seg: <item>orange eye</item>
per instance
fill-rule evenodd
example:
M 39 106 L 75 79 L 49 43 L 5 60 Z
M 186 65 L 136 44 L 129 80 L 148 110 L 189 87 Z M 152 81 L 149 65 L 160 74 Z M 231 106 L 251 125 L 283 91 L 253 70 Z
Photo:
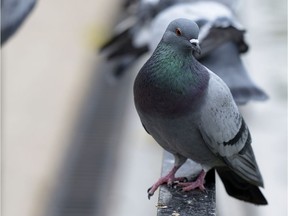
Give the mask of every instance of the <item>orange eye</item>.
M 181 30 L 178 28 L 177 27 L 175 31 L 177 36 L 181 36 L 182 34 Z

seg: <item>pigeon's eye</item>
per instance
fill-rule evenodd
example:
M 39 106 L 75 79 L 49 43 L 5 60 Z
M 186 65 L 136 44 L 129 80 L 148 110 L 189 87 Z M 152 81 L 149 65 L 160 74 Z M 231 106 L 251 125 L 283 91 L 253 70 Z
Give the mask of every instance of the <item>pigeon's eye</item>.
M 178 28 L 177 27 L 175 31 L 177 36 L 181 36 L 182 34 L 181 30 Z

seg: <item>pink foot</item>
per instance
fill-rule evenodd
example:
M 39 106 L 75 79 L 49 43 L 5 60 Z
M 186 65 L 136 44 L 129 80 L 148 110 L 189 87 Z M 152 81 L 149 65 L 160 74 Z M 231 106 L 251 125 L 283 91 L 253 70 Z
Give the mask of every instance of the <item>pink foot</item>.
M 153 197 L 154 192 L 158 189 L 160 185 L 164 184 L 171 185 L 176 181 L 184 181 L 186 179 L 185 177 L 175 178 L 175 174 L 179 167 L 174 166 L 172 170 L 165 176 L 160 178 L 153 186 L 148 189 L 148 198 L 149 200 L 152 195 Z
M 202 170 L 195 181 L 193 182 L 188 182 L 184 183 L 183 181 L 183 183 L 181 182 L 176 185 L 178 185 L 183 187 L 182 190 L 185 191 L 190 191 L 195 189 L 198 188 L 202 191 L 205 191 L 205 187 L 204 187 L 206 172 L 203 170 Z

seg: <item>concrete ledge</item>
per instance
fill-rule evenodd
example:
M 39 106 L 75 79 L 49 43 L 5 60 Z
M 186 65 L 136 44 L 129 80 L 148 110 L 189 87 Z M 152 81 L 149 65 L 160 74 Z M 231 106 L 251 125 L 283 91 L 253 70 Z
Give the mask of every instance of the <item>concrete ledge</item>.
M 206 188 L 206 193 L 199 190 L 195 190 L 190 192 L 182 192 L 178 187 L 170 188 L 165 185 L 161 186 L 159 196 L 157 208 L 157 216 L 212 216 L 216 216 L 216 210 L 215 187 L 215 172 L 216 171 L 212 170 L 207 173 L 205 186 Z M 179 176 L 191 176 L 187 179 L 189 179 L 198 174 L 201 169 L 198 165 L 193 162 L 189 160 L 183 166 L 179 171 Z M 162 170 L 162 175 L 166 174 L 170 170 L 173 165 L 173 156 L 169 153 L 165 151 L 164 156 Z

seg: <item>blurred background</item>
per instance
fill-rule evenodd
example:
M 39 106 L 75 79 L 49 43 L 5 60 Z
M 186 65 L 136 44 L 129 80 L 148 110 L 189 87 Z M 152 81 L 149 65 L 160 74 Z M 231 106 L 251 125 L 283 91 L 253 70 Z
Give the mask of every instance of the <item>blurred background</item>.
M 141 66 L 141 62 L 121 79 L 113 78 L 97 49 L 110 35 L 118 17 L 121 1 L 117 0 L 88 0 L 84 1 L 52 0 L 43 0 L 38 2 L 19 30 L 1 47 L 2 135 L 2 215 L 7 216 L 106 215 L 156 215 L 157 193 L 148 201 L 146 192 L 148 187 L 160 176 L 162 157 L 162 150 L 143 129 L 134 108 L 132 97 L 132 86 L 134 77 Z M 252 77 L 269 95 L 269 100 L 265 102 L 252 102 L 241 109 L 252 134 L 254 151 L 265 182 L 264 193 L 269 203 L 268 207 L 258 207 L 230 198 L 224 190 L 221 181 L 217 186 L 217 210 L 219 215 L 256 215 L 267 216 L 274 215 L 283 216 L 287 214 L 287 0 L 256 0 L 252 1 L 242 0 L 238 13 L 247 31 L 247 39 L 251 50 L 243 57 Z M 95 143 L 100 138 L 103 142 Z

